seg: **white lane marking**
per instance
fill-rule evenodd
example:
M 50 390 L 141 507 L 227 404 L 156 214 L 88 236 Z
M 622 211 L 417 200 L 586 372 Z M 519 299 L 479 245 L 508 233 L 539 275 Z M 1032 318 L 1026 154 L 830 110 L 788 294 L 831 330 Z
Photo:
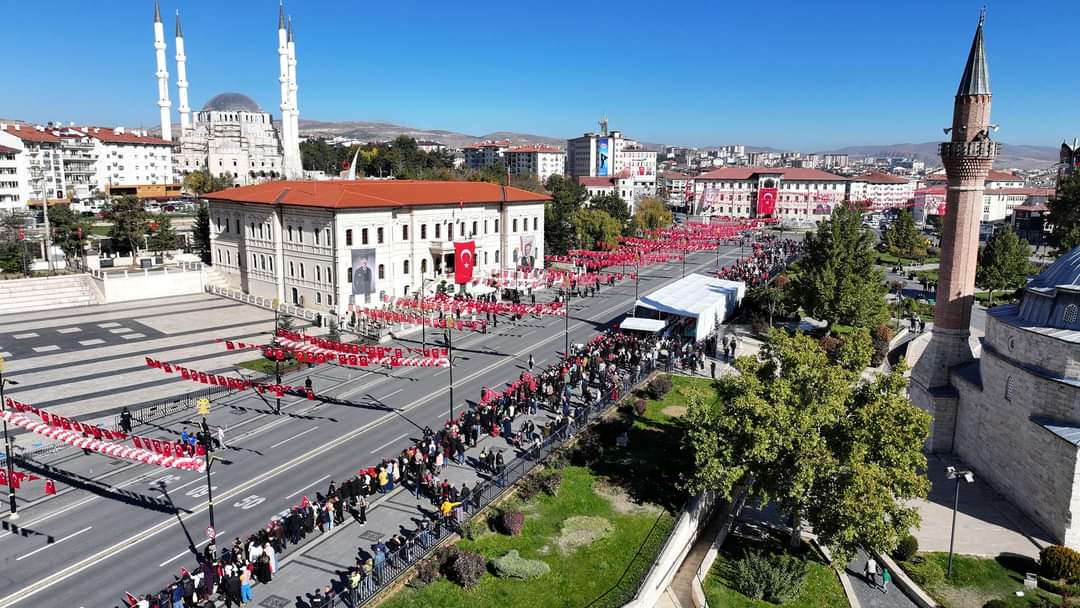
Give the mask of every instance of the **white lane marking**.
M 372 454 L 379 452 L 396 442 L 407 437 L 408 433 L 403 434 L 394 438 L 371 451 Z
M 381 401 L 399 393 L 403 391 L 404 390 L 403 388 L 394 391 L 384 396 L 380 397 L 376 398 Z
M 177 555 L 159 564 L 159 568 L 164 566 L 185 556 L 186 555 L 191 555 L 191 551 L 189 547 L 189 549 L 184 551 Z M 200 542 L 195 545 L 195 549 L 200 548 L 204 545 L 208 543 L 210 539 L 205 540 Z M 223 531 L 218 531 L 216 536 L 220 536 L 226 533 Z
M 196 507 L 185 517 L 168 519 L 132 535 L 97 553 L 65 567 L 0 599 L 0 608 L 7 608 L 58 584 L 70 575 L 77 574 L 98 563 L 104 558 L 113 556 L 159 534 L 186 519 L 191 519 L 206 510 L 207 502 Z M 237 495 L 292 468 L 319 456 L 328 451 L 346 443 L 364 433 L 385 423 L 393 418 L 393 414 L 388 414 L 369 423 L 355 429 L 311 451 L 279 465 L 225 492 L 220 501 Z M 513 358 L 502 358 L 494 363 L 463 378 L 461 382 L 468 382 L 508 363 Z M 411 404 L 399 413 L 406 413 L 421 407 L 441 395 L 442 390 L 426 398 Z M 564 336 L 557 333 L 529 347 L 533 349 Z M 624 306 L 626 303 L 620 303 L 599 312 L 605 314 Z M 589 323 L 578 320 L 571 329 L 575 330 Z M 704 268 L 708 263 L 694 267 Z M 670 279 L 666 284 L 678 279 Z
M 326 475 L 326 476 L 308 484 L 286 497 L 288 500 L 300 494 L 309 488 L 325 480 L 330 478 L 330 475 Z
M 319 427 L 314 425 L 314 427 L 292 436 L 270 446 L 270 448 L 275 448 L 287 442 L 297 438 L 315 430 Z
M 93 528 L 89 526 L 81 530 L 54 542 L 50 544 L 48 544 L 22 556 L 16 558 L 16 561 L 20 561 L 28 557 L 30 557 L 44 550 L 55 546 L 63 542 L 81 534 Z

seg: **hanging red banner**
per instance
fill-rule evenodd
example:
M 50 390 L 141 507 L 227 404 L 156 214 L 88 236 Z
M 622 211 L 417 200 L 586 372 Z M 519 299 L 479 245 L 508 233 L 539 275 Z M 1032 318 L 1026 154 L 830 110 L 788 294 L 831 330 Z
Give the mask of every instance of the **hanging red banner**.
M 760 188 L 758 192 L 757 211 L 757 215 L 770 215 L 775 213 L 778 192 L 776 188 Z
M 462 284 L 472 281 L 473 269 L 475 265 L 475 241 L 462 241 L 460 242 L 454 242 L 455 256 L 455 283 Z

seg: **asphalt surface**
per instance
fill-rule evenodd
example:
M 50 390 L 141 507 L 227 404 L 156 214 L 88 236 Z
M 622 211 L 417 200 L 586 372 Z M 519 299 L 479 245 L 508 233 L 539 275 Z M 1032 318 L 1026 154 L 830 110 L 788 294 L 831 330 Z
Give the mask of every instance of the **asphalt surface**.
M 68 449 L 18 466 L 22 470 L 56 479 L 59 494 L 44 498 L 42 481 L 25 483 L 19 491 L 20 519 L 12 523 L 5 514 L 0 525 L 0 608 L 53 606 L 98 608 L 121 605 L 124 590 L 137 593 L 155 590 L 171 582 L 181 566 L 192 567 L 194 552 L 206 545 L 209 507 L 205 474 L 132 464 Z M 223 460 L 211 466 L 214 521 L 222 546 L 261 528 L 274 516 L 328 485 L 403 449 L 421 435 L 424 426 L 438 427 L 448 415 L 450 370 L 429 368 L 349 369 L 327 365 L 290 375 L 286 382 L 300 385 L 309 373 L 319 400 L 290 397 L 282 399 L 282 415 L 273 414 L 274 401 L 252 393 L 232 396 L 214 404 L 208 420 L 212 427 L 225 426 L 228 449 L 217 453 Z M 454 333 L 454 411 L 477 401 L 483 386 L 499 388 L 521 374 L 531 353 L 540 369 L 558 358 L 565 348 L 563 317 L 527 318 L 515 325 L 502 320 L 491 334 Z M 594 297 L 571 300 L 570 342 L 583 343 L 630 310 L 636 289 L 632 280 L 605 289 Z M 197 419 L 189 412 L 135 428 L 140 436 L 175 439 L 183 428 L 192 429 Z M 681 262 L 644 268 L 640 280 L 641 295 L 681 278 Z M 686 273 L 715 267 L 716 252 L 691 254 Z M 722 249 L 721 264 L 729 264 L 740 255 L 738 246 Z M 416 346 L 419 334 L 397 343 Z

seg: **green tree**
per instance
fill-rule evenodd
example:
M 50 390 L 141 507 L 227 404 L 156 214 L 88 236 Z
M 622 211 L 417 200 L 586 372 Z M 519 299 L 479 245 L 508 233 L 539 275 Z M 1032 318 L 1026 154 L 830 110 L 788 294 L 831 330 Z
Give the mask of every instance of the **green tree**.
M 544 241 L 546 253 L 553 255 L 565 255 L 567 251 L 577 245 L 576 236 L 575 213 L 582 208 L 588 196 L 587 189 L 575 180 L 561 175 L 552 175 L 544 185 L 553 198 L 545 204 L 545 227 Z
M 67 205 L 56 205 L 48 208 L 52 244 L 61 248 L 65 255 L 69 258 L 80 256 L 83 250 L 82 244 L 90 232 L 90 224 L 84 220 Z
M 810 316 L 836 324 L 852 325 L 859 327 L 874 327 L 884 322 L 888 315 L 884 297 L 885 291 L 884 276 L 875 266 L 875 258 L 872 248 L 874 237 L 870 231 L 862 227 L 860 212 L 848 205 L 840 205 L 830 218 L 822 221 L 817 231 L 807 236 L 807 253 L 800 266 L 803 270 L 796 279 L 794 292 L 800 305 Z
M 909 210 L 901 210 L 897 218 L 887 230 L 885 236 L 885 241 L 889 248 L 890 253 L 900 258 L 926 259 L 928 242 L 919 232 L 912 215 Z
M 628 205 L 622 198 L 612 193 L 593 196 L 589 203 L 589 208 L 602 210 L 619 222 L 620 227 L 624 225 L 629 220 L 630 216 Z
M 148 224 L 148 216 L 141 201 L 137 197 L 129 195 L 115 200 L 109 206 L 109 217 L 113 223 L 109 236 L 113 239 L 117 249 L 121 251 L 135 253 L 147 232 Z
M 184 177 L 182 185 L 184 190 L 197 196 L 202 196 L 210 192 L 214 192 L 233 187 L 234 183 L 233 177 L 229 175 L 214 175 L 206 169 L 202 169 L 192 172 Z
M 1080 174 L 1076 174 L 1058 181 L 1055 195 L 1048 200 L 1049 216 L 1047 220 L 1051 227 L 1049 239 L 1050 243 L 1056 250 L 1056 255 L 1061 255 L 1080 244 Z
M 171 219 L 167 216 L 161 216 L 156 222 L 156 228 L 154 228 L 154 223 L 150 223 L 151 231 L 147 240 L 148 248 L 153 251 L 159 254 L 165 251 L 170 251 L 176 249 L 178 241 L 178 237 L 171 223 Z
M 194 247 L 196 252 L 200 257 L 203 264 L 210 265 L 213 263 L 211 250 L 211 229 L 208 205 L 204 202 L 199 202 L 197 209 L 193 229 L 193 233 Z
M 604 210 L 591 208 L 579 209 L 574 216 L 573 222 L 575 226 L 578 241 L 584 248 L 592 248 L 602 243 L 611 246 L 616 245 L 621 232 L 621 225 L 618 220 L 614 218 Z
M 1018 289 L 1023 286 L 1032 269 L 1030 263 L 1031 249 L 1028 242 L 1009 229 L 1001 229 L 994 233 L 987 241 L 986 245 L 980 249 L 976 271 L 976 282 L 979 287 L 991 291 L 988 304 L 992 306 L 994 290 Z
M 29 217 L 23 214 L 12 213 L 0 216 L 0 272 L 11 273 L 23 273 L 24 269 L 28 269 L 32 260 L 30 244 L 19 239 L 19 234 L 21 230 L 25 238 L 29 238 L 28 231 L 26 227 Z
M 633 217 L 633 222 L 636 228 L 643 230 L 656 230 L 670 226 L 673 219 L 671 212 L 661 199 L 653 197 L 648 197 L 643 199 L 636 205 L 636 209 Z
M 718 400 L 705 399 L 702 394 L 689 394 L 684 445 L 694 461 L 683 484 L 693 493 L 711 489 L 730 499 L 739 487 L 746 487 L 750 498 L 774 505 L 798 524 L 805 520 L 833 551 L 838 563 L 846 563 L 858 547 L 890 552 L 919 520 L 918 511 L 908 501 L 928 495 L 929 483 L 920 473 L 927 465 L 921 449 L 929 431 L 929 416 L 908 402 L 902 364 L 868 383 L 859 379 L 867 357 L 847 367 L 833 361 L 817 341 L 802 333 L 791 336 L 773 329 L 757 357 L 740 357 L 735 363 L 739 373 L 723 376 L 716 384 Z

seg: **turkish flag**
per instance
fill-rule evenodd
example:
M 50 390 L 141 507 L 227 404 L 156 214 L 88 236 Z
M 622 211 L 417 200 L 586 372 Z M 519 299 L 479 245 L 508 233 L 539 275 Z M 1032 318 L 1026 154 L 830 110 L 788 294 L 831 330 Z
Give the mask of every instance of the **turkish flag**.
M 777 188 L 761 188 L 758 193 L 757 210 L 757 215 L 771 215 L 775 212 L 777 197 Z
M 139 600 L 137 597 L 125 591 L 125 600 L 129 607 L 134 607 L 138 604 Z
M 56 495 L 56 489 L 54 481 L 48 480 L 45 484 L 45 495 Z
M 458 284 L 463 284 L 468 282 L 472 279 L 475 262 L 475 241 L 454 242 L 455 254 L 455 282 Z

